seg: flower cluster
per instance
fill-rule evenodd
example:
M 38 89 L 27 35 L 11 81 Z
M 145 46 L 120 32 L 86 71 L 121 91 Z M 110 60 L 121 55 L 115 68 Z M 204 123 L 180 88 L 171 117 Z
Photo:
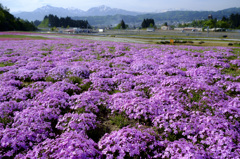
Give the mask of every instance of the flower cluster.
M 213 47 L 177 46 L 121 43 L 76 39 L 57 38 L 53 40 L 6 40 L 0 42 L 0 158 L 125 158 L 240 158 L 240 86 L 239 81 L 240 77 L 239 70 L 240 62 L 239 51 L 235 48 Z
M 142 131 L 140 127 L 140 130 L 134 128 L 125 127 L 118 131 L 114 131 L 109 134 L 104 135 L 100 141 L 99 142 L 99 147 L 102 151 L 102 153 L 107 159 L 111 159 L 115 157 L 121 158 L 125 158 L 129 157 L 133 158 L 139 156 L 141 156 L 145 158 L 149 158 L 153 157 L 154 158 L 161 157 L 161 154 L 164 147 L 164 142 L 159 139 L 157 139 L 157 135 L 152 130 L 144 129 Z
M 92 113 L 84 113 L 80 114 L 74 113 L 76 114 L 66 113 L 68 114 L 64 114 L 64 116 L 60 116 L 58 122 L 56 126 L 57 129 L 64 131 L 68 131 L 75 130 L 77 132 L 85 132 L 83 131 L 93 129 L 97 126 L 95 124 L 96 122 L 96 115 L 95 115 Z
M 65 132 L 55 139 L 46 139 L 46 140 L 35 147 L 26 154 L 26 156 L 22 155 L 19 155 L 20 158 L 100 158 L 101 154 L 99 150 L 98 149 L 97 145 L 93 140 L 89 139 L 84 135 L 75 131 L 71 131 L 69 132 Z

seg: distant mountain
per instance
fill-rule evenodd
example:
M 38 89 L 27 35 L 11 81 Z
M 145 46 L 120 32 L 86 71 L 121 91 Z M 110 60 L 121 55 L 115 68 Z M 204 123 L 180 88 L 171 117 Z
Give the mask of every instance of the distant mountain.
M 124 10 L 115 8 L 111 8 L 104 5 L 97 7 L 90 8 L 88 11 L 85 11 L 78 9 L 69 8 L 55 7 L 48 5 L 37 9 L 31 12 L 20 12 L 14 13 L 12 14 L 16 17 L 20 17 L 21 19 L 25 19 L 30 21 L 39 20 L 43 20 L 44 16 L 47 15 L 51 14 L 56 15 L 59 17 L 65 17 L 69 16 L 70 17 L 74 17 L 79 16 L 77 17 L 84 16 L 99 16 L 114 15 L 118 14 L 125 15 L 132 15 L 137 16 L 135 15 L 143 14 L 141 13 L 129 11 Z
M 87 16 L 100 16 L 115 15 L 119 14 L 124 15 L 130 15 L 135 16 L 141 14 L 142 14 L 142 13 L 130 11 L 125 10 L 116 8 L 111 8 L 104 5 L 101 6 L 97 7 L 90 8 L 90 9 L 86 12 Z
M 48 5 L 37 9 L 31 12 L 22 12 L 14 13 L 12 14 L 16 17 L 20 17 L 21 19 L 25 19 L 30 21 L 39 20 L 43 20 L 44 16 L 47 15 L 51 14 L 56 15 L 60 17 L 75 16 L 85 16 L 84 11 L 79 9 L 67 9 L 59 7 L 55 7 Z
M 55 7 L 48 5 L 37 9 L 31 12 L 23 12 L 13 13 L 14 17 L 19 17 L 22 19 L 31 21 L 38 20 L 42 21 L 44 18 L 44 16 L 51 14 L 56 15 L 59 17 L 66 17 L 68 16 L 75 20 L 87 20 L 90 25 L 99 26 L 104 26 L 111 25 L 113 26 L 119 23 L 122 19 L 129 25 L 135 26 L 139 26 L 143 20 L 147 18 L 151 18 L 155 20 L 155 24 L 160 24 L 166 22 L 170 24 L 174 22 L 189 22 L 195 20 L 199 20 L 206 19 L 210 13 L 215 18 L 220 19 L 224 16 L 228 17 L 232 14 L 240 13 L 240 8 L 232 8 L 216 11 L 195 11 L 177 10 L 171 9 L 167 11 L 164 11 L 156 13 L 142 13 L 129 11 L 115 8 L 111 8 L 107 6 L 102 5 L 102 6 L 90 8 L 89 10 L 85 11 L 79 9 Z
M 72 17 L 73 19 L 78 20 L 88 20 L 88 22 L 92 25 L 104 26 L 109 25 L 113 25 L 113 26 L 119 23 L 122 18 L 125 22 L 125 23 L 129 24 L 133 26 L 137 26 L 141 24 L 143 20 L 147 18 L 151 18 L 155 20 L 155 24 L 160 24 L 166 22 L 172 23 L 175 22 L 190 22 L 194 20 L 200 20 L 207 19 L 208 15 L 212 14 L 213 18 L 222 19 L 223 16 L 229 17 L 232 13 L 234 14 L 239 13 L 240 15 L 240 8 L 228 8 L 230 9 L 226 9 L 218 11 L 169 11 L 161 13 L 153 13 L 143 14 L 135 16 L 127 15 L 119 15 L 121 14 L 115 15 L 101 16 L 97 16 L 85 17 L 87 16 L 79 17 Z
M 152 13 L 162 13 L 170 11 L 191 11 L 193 10 L 189 10 L 182 8 L 171 8 L 167 9 L 161 10 L 156 10 Z

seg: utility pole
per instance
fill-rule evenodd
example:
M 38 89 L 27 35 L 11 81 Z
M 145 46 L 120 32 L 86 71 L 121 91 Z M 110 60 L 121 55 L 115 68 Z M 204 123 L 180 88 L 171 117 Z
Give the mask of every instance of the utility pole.
M 209 37 L 209 25 L 207 28 L 207 37 Z

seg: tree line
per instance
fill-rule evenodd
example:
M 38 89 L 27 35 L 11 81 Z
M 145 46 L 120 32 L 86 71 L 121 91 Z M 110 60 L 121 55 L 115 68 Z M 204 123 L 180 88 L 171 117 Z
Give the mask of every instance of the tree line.
M 236 28 L 240 29 L 240 14 L 236 13 L 238 14 L 231 14 L 229 18 L 224 17 L 223 16 L 222 21 L 226 22 L 230 24 L 230 28 Z
M 144 19 L 141 25 L 142 27 L 143 28 L 154 27 L 155 25 L 154 19 Z
M 91 27 L 88 22 L 89 21 L 83 20 L 74 20 L 69 17 L 64 18 L 62 17 L 60 18 L 55 15 L 50 14 L 47 16 L 45 16 L 43 22 L 48 22 L 48 27 L 65 27 L 63 28 L 72 27 L 88 28 L 92 28 Z
M 154 27 L 155 25 L 154 19 L 144 19 L 141 25 L 142 28 Z M 128 25 L 124 22 L 123 18 L 120 23 L 115 27 L 113 28 L 116 29 L 127 29 L 128 27 Z
M 15 18 L 12 14 L 9 13 L 9 9 L 6 7 L 4 7 L 0 2 L 0 31 L 15 31 L 13 30 L 20 31 L 32 31 L 37 30 L 37 29 L 33 23 L 28 21 L 23 20 L 19 18 Z
M 190 23 L 186 24 L 179 24 L 178 27 L 202 27 L 217 28 L 221 28 L 230 29 L 228 28 L 235 29 L 240 29 L 240 14 L 237 13 L 235 14 L 232 13 L 228 18 L 224 16 L 223 16 L 221 20 L 217 20 L 217 18 L 212 19 L 200 20 L 195 20 Z

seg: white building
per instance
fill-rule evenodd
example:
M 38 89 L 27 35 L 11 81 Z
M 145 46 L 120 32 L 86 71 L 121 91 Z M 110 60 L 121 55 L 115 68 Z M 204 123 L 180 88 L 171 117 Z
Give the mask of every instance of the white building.
M 99 29 L 98 32 L 102 33 L 103 31 L 104 33 L 104 29 Z
M 197 32 L 201 32 L 202 30 L 202 28 L 189 27 L 186 27 L 182 28 L 174 28 L 174 30 L 179 31 L 188 31 Z
M 147 32 L 154 32 L 156 30 L 153 28 L 147 28 Z
M 172 30 L 170 26 L 161 26 L 161 30 Z

